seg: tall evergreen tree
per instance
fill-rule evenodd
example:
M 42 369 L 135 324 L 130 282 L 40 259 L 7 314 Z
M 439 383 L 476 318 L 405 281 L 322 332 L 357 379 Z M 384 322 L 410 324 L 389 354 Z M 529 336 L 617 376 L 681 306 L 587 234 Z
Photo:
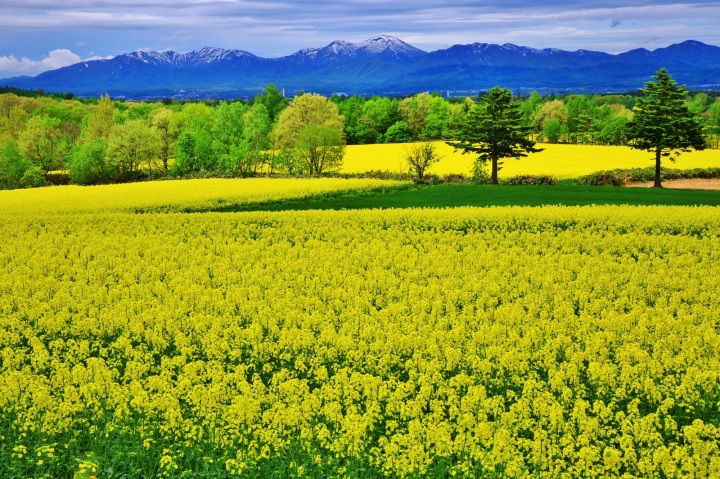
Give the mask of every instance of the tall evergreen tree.
M 692 149 L 701 150 L 705 148 L 705 141 L 702 130 L 702 126 L 696 117 L 691 113 L 686 104 L 687 90 L 684 86 L 678 86 L 664 67 L 654 75 L 655 81 L 647 81 L 643 96 L 638 99 L 633 120 L 628 123 L 628 136 L 631 148 L 646 150 L 655 153 L 655 176 L 654 187 L 661 188 L 661 157 L 667 157 L 673 162 L 681 152 L 686 152 Z
M 529 139 L 530 128 L 524 125 L 522 112 L 518 104 L 512 101 L 512 94 L 508 89 L 495 86 L 483 98 L 481 104 L 473 107 L 469 113 L 458 137 L 458 141 L 446 143 L 456 149 L 462 149 L 463 153 L 478 154 L 476 161 L 476 172 L 486 161 L 491 161 L 491 184 L 498 184 L 498 172 L 501 168 L 501 160 L 505 158 L 521 158 L 543 150 L 535 148 L 535 142 Z

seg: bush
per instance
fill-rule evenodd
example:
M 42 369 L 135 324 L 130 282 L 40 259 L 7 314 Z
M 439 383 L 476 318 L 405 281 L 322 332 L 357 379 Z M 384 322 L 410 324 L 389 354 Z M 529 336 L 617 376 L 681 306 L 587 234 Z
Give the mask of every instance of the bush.
M 62 171 L 55 171 L 49 172 L 46 176 L 47 182 L 52 185 L 66 185 L 70 184 L 70 174 L 66 172 Z
M 442 177 L 442 182 L 447 183 L 468 183 L 472 180 L 471 179 L 464 175 L 460 174 L 448 174 Z
M 491 177 L 490 173 L 488 169 L 487 161 L 483 161 L 479 159 L 473 163 L 472 180 L 473 182 L 479 184 L 491 184 Z
M 647 168 L 621 169 L 599 171 L 579 178 L 579 183 L 585 185 L 603 186 L 607 185 L 616 186 L 622 186 L 631 183 L 647 182 L 654 181 L 655 175 L 654 167 L 648 167 Z M 689 179 L 700 178 L 706 179 L 715 178 L 720 178 L 720 168 L 698 168 L 685 170 L 661 168 L 661 180 Z
M 579 178 L 579 183 L 584 185 L 605 186 L 620 186 L 624 185 L 629 181 L 629 177 L 620 170 L 608 170 L 606 171 L 599 171 Z
M 499 180 L 500 184 L 507 185 L 558 185 L 558 180 L 552 176 L 544 175 L 521 175 Z
M 48 184 L 46 180 L 45 172 L 38 166 L 32 166 L 26 170 L 22 177 L 20 181 L 20 186 L 23 188 L 31 188 L 36 187 L 47 186 Z

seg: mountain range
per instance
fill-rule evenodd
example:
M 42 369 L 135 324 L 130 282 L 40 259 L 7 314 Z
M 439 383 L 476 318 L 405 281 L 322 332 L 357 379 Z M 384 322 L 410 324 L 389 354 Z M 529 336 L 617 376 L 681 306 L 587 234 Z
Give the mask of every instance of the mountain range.
M 252 97 L 271 82 L 291 95 L 301 91 L 329 94 L 337 93 L 367 95 L 405 95 L 423 91 L 440 91 L 444 94 L 457 95 L 477 94 L 498 84 L 519 93 L 537 90 L 542 93 L 559 92 L 622 92 L 640 89 L 660 67 L 666 67 L 676 81 L 694 90 L 720 90 L 720 47 L 691 40 L 654 50 L 638 49 L 619 54 L 582 50 L 536 49 L 508 44 L 475 43 L 426 52 L 391 36 L 383 35 L 358 43 L 335 41 L 322 48 L 307 48 L 285 57 L 262 58 L 245 51 L 205 47 L 188 53 L 165 52 L 134 52 L 107 59 L 82 62 L 35 76 L 0 79 L 0 85 L 57 92 L 71 92 L 80 96 L 98 96 L 107 92 L 114 97 L 137 98 L 217 98 Z

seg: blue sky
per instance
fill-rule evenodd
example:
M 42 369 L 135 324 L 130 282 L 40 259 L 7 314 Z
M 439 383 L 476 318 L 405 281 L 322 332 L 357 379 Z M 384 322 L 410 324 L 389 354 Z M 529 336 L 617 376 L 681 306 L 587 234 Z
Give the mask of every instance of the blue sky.
M 429 51 L 473 42 L 510 43 L 537 48 L 553 47 L 569 50 L 586 49 L 618 53 L 640 47 L 654 49 L 691 39 L 720 46 L 720 2 L 661 1 L 527 0 L 472 1 L 466 0 L 405 2 L 394 0 L 277 1 L 211 0 L 156 1 L 121 0 L 0 0 L 0 78 L 21 75 L 33 75 L 87 59 L 104 58 L 139 50 L 170 50 L 185 52 L 205 46 L 245 50 L 260 56 L 273 57 L 288 55 L 302 48 L 324 46 L 334 40 L 358 42 L 380 34 L 393 35 L 419 48 Z

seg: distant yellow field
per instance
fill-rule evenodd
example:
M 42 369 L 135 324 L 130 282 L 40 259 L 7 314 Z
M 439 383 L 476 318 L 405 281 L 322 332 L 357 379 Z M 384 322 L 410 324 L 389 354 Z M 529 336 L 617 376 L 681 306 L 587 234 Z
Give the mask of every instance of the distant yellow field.
M 0 191 L 0 214 L 18 215 L 40 213 L 114 212 L 123 211 L 196 211 L 231 204 L 243 204 L 292 198 L 342 191 L 379 188 L 398 184 L 397 182 L 371 179 L 350 179 L 332 178 L 310 179 L 275 179 L 251 178 L 247 179 L 206 179 L 146 182 L 85 187 L 76 185 L 7 191 Z
M 519 160 L 511 159 L 505 160 L 504 167 L 500 172 L 500 178 L 526 174 L 538 175 L 545 174 L 561 178 L 572 178 L 607 169 L 646 167 L 654 165 L 651 153 L 620 146 L 576 145 L 540 144 L 544 151 Z M 342 172 L 349 173 L 357 173 L 373 170 L 397 172 L 407 171 L 404 155 L 407 144 L 381 144 L 379 145 L 353 145 L 347 147 Z M 441 175 L 452 173 L 470 174 L 474 156 L 461 154 L 440 140 L 436 144 L 443 159 L 437 164 L 430 168 L 429 172 Z M 666 165 L 677 169 L 720 167 L 720 150 L 710 149 L 698 152 L 685 153 L 674 163 L 668 161 Z

